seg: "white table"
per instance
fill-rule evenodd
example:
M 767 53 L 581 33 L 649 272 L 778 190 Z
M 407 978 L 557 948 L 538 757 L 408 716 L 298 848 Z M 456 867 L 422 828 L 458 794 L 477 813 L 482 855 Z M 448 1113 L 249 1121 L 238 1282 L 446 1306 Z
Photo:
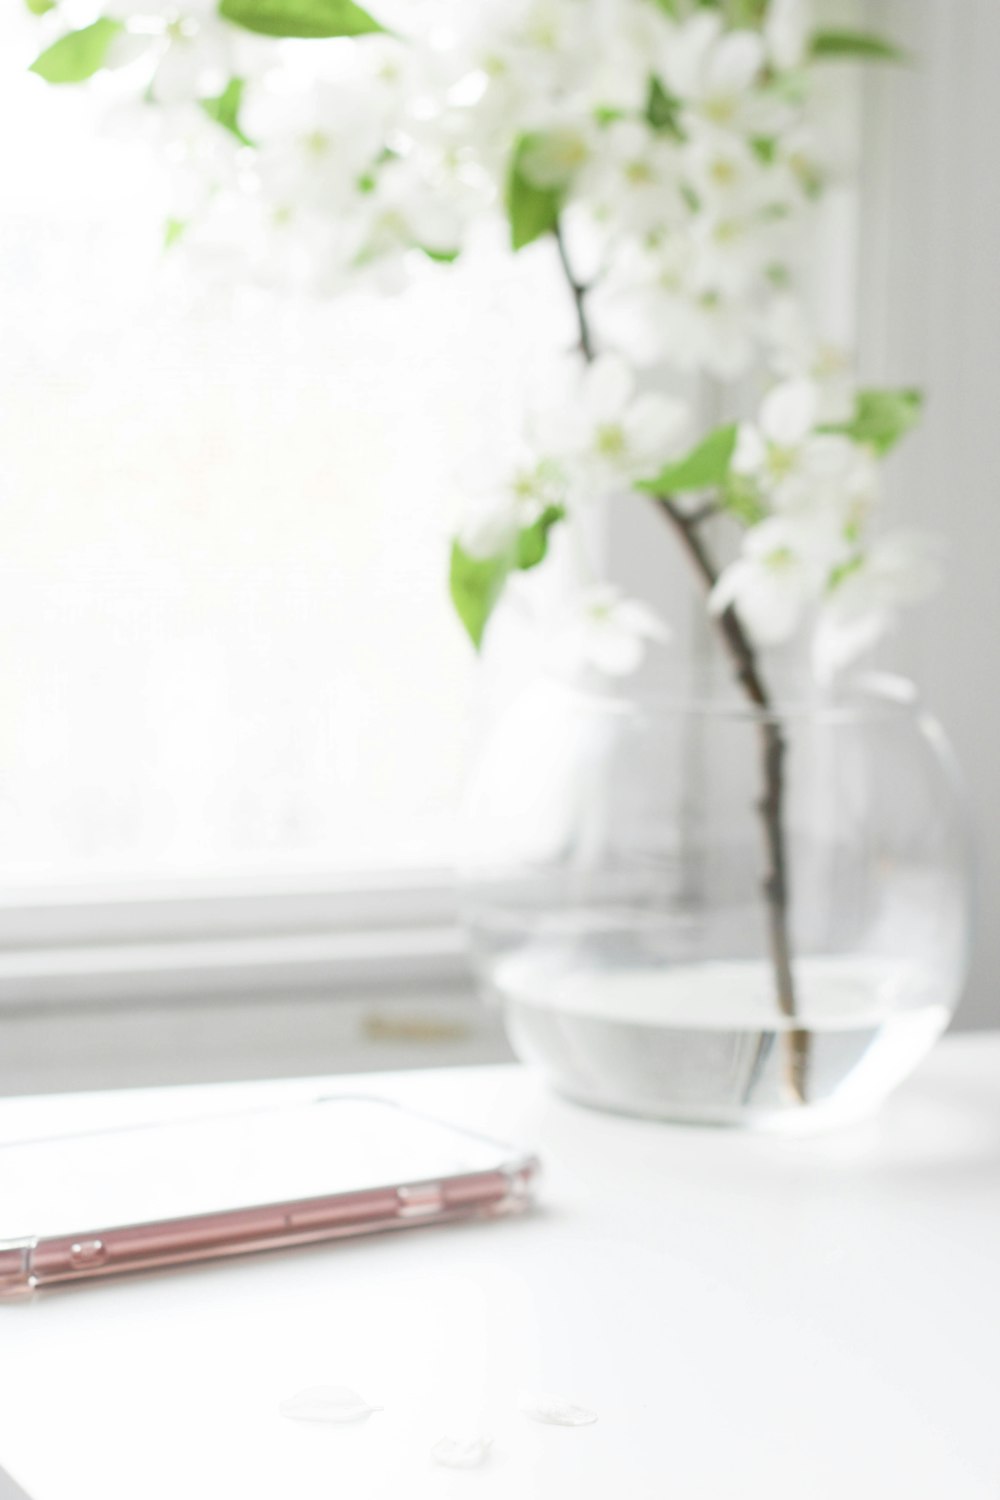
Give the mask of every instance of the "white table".
M 1000 1495 L 1000 1038 L 949 1039 L 875 1123 L 800 1141 L 668 1128 L 586 1112 L 551 1097 L 535 1077 L 514 1067 L 368 1077 L 366 1088 L 539 1149 L 546 1167 L 540 1211 L 527 1219 L 430 1229 L 97 1286 L 0 1308 L 0 1462 L 36 1500 L 435 1500 L 470 1494 L 497 1500 L 996 1500 Z M 311 1095 L 315 1081 L 0 1102 L 0 1138 L 267 1097 Z M 349 1384 L 386 1409 L 360 1427 L 330 1428 L 287 1422 L 276 1413 L 280 1398 L 313 1383 Z M 547 1389 L 596 1409 L 598 1424 L 574 1430 L 533 1425 L 515 1409 L 521 1387 Z M 432 1468 L 427 1453 L 439 1435 L 474 1427 L 495 1439 L 488 1467 L 467 1473 Z

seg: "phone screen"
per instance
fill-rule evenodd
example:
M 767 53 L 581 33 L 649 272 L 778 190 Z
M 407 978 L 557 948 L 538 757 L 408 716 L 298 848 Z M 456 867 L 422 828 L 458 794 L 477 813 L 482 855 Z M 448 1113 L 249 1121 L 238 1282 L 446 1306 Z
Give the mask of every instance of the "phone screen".
M 148 1223 L 496 1170 L 517 1162 L 514 1149 L 466 1133 L 374 1098 L 338 1097 L 212 1116 L 0 1145 L 0 1241 Z

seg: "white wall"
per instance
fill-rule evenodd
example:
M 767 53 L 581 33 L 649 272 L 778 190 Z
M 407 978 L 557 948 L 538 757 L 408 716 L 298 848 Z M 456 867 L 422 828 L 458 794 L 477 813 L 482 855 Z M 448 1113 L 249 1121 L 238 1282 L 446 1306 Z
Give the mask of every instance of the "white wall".
M 1000 550 L 1000 68 L 1000 7 L 995 0 L 868 0 L 866 22 L 902 40 L 914 55 L 914 66 L 881 71 L 867 80 L 866 176 L 862 220 L 862 359 L 870 379 L 921 385 L 929 396 L 926 424 L 898 456 L 893 499 L 898 515 L 945 533 L 949 550 L 948 587 L 937 601 L 915 613 L 899 643 L 898 655 L 953 738 L 970 788 L 979 859 L 980 907 L 973 982 L 957 1023 L 966 1026 L 1000 1025 Z

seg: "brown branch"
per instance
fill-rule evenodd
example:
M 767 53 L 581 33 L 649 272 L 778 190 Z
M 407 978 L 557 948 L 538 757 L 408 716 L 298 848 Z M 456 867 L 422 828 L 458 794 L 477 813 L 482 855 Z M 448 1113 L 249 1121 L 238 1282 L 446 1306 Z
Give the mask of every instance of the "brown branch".
M 712 501 L 707 501 L 696 509 L 685 513 L 685 520 L 692 526 L 699 526 L 723 513 L 723 507 L 719 503 Z
M 784 770 L 786 743 L 766 685 L 761 676 L 755 652 L 734 609 L 730 607 L 716 617 L 720 634 L 737 678 L 751 702 L 759 711 L 763 788 L 757 807 L 763 829 L 767 859 L 763 888 L 768 914 L 769 935 L 779 1008 L 784 1016 L 793 1021 L 798 1014 L 788 927 L 789 897 L 784 812 Z M 708 591 L 714 587 L 719 575 L 690 517 L 685 517 L 670 496 L 656 496 L 655 501 L 673 527 Z M 788 1082 L 793 1095 L 801 1102 L 805 1101 L 809 1039 L 807 1031 L 796 1028 L 788 1033 Z
M 732 605 L 715 618 L 736 678 L 759 714 L 763 790 L 757 805 L 764 837 L 767 864 L 762 884 L 768 915 L 768 931 L 779 1009 L 786 1019 L 795 1020 L 798 1014 L 788 926 L 789 893 L 784 815 L 784 771 L 786 743 L 752 645 Z M 697 528 L 718 509 L 712 503 L 686 517 L 672 496 L 653 496 L 654 503 L 670 522 L 708 592 L 714 588 L 719 574 Z M 586 308 L 587 288 L 575 278 L 560 224 L 554 232 L 560 262 L 575 305 L 581 354 L 588 363 L 594 359 L 594 346 Z M 809 1034 L 798 1026 L 787 1033 L 786 1073 L 790 1094 L 800 1103 L 806 1102 Z M 752 1088 L 764 1056 L 762 1049 L 752 1071 L 747 1096 Z
M 586 308 L 586 299 L 588 288 L 577 280 L 570 262 L 561 224 L 557 221 L 554 231 L 555 241 L 562 269 L 573 299 L 579 336 L 578 345 L 581 354 L 586 362 L 591 362 L 595 357 L 595 349 Z

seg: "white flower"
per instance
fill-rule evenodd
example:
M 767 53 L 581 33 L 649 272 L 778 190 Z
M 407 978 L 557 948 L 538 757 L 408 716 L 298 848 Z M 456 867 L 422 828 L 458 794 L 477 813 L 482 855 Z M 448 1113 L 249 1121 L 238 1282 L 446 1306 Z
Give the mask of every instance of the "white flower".
M 457 100 L 474 99 L 475 126 L 486 140 L 499 134 L 507 145 L 520 134 L 543 128 L 551 121 L 554 104 L 576 92 L 586 75 L 590 55 L 579 0 L 477 0 L 476 5 L 457 10 L 453 18 L 457 34 L 453 47 L 456 72 L 453 95 Z
M 842 530 L 827 512 L 791 517 L 771 517 L 746 532 L 741 556 L 724 570 L 710 595 L 710 611 L 718 616 L 733 607 L 756 644 L 766 647 L 779 644 L 793 637 L 809 609 L 818 603 L 834 569 L 845 559 L 848 549 Z
M 210 197 L 198 217 L 185 228 L 178 246 L 171 254 L 196 261 L 199 279 L 220 289 L 230 289 L 241 280 L 273 290 L 321 297 L 331 296 L 343 290 L 345 271 L 335 224 L 329 217 L 307 209 L 271 204 L 259 194 L 226 192 Z
M 531 138 L 521 155 L 519 165 L 523 176 L 536 186 L 543 188 L 553 188 L 566 186 L 591 158 L 596 131 L 591 121 L 585 119 L 557 123 Z
M 500 556 L 512 547 L 519 532 L 532 525 L 549 509 L 562 505 L 566 497 L 566 477 L 560 467 L 551 460 L 538 458 L 525 452 L 501 481 L 492 487 L 474 494 L 467 504 L 458 532 L 458 543 L 470 557 L 484 559 Z
M 581 92 L 591 114 L 601 110 L 615 110 L 632 115 L 642 115 L 648 102 L 649 90 L 649 59 L 656 45 L 663 18 L 657 14 L 656 6 L 645 3 L 623 5 L 620 0 L 587 0 L 586 24 L 579 28 L 585 33 L 586 64 L 581 83 Z
M 258 145 L 253 164 L 266 194 L 276 203 L 297 207 L 305 204 L 341 214 L 351 206 L 358 183 L 385 145 L 386 120 L 375 90 L 352 87 L 343 80 L 321 82 L 292 90 L 260 87 L 249 92 L 242 114 L 242 128 Z
M 765 63 L 764 41 L 758 32 L 747 30 L 726 30 L 717 11 L 700 10 L 688 20 L 672 27 L 664 42 L 658 59 L 660 66 L 654 69 L 663 79 L 669 90 L 701 117 L 715 124 L 733 128 L 742 128 L 748 123 L 747 113 L 753 106 L 752 92 Z
M 665 643 L 672 636 L 669 628 L 646 604 L 623 596 L 620 590 L 609 584 L 598 584 L 584 590 L 554 626 L 549 656 L 554 668 L 571 674 L 593 669 L 610 676 L 628 676 L 639 668 L 649 642 Z
M 107 16 L 125 21 L 126 29 L 116 43 L 119 64 L 143 54 L 155 60 L 155 69 L 150 87 L 153 99 L 164 104 L 214 97 L 221 93 L 234 73 L 233 61 L 236 33 L 233 27 L 219 18 L 210 0 L 152 0 L 113 0 L 103 8 Z
M 699 288 L 698 250 L 690 235 L 667 235 L 662 242 L 652 246 L 626 244 L 592 294 L 591 303 L 596 323 L 615 346 L 624 350 L 637 366 L 647 367 L 664 363 L 684 372 L 704 371 L 728 380 L 747 370 L 757 345 L 757 308 L 743 300 Z
M 815 392 L 815 421 L 821 424 L 835 424 L 848 421 L 853 414 L 855 401 L 855 386 L 853 365 L 849 352 L 835 340 L 818 335 L 809 325 L 801 305 L 795 298 L 783 297 L 774 302 L 767 319 L 766 337 L 771 347 L 768 361 L 775 373 L 784 380 L 805 380 L 811 383 Z
M 791 225 L 785 217 L 770 217 L 755 211 L 721 204 L 710 206 L 692 221 L 691 238 L 695 252 L 693 281 L 697 290 L 704 295 L 719 295 L 753 301 L 769 268 L 786 265 L 791 245 Z
M 810 0 L 770 0 L 764 31 L 764 36 L 769 62 L 780 71 L 794 70 L 802 66 L 806 59 L 812 19 Z
M 878 496 L 878 467 L 871 453 L 843 435 L 815 431 L 820 411 L 820 391 L 814 381 L 798 379 L 782 382 L 770 391 L 761 406 L 758 422 L 741 424 L 732 466 L 734 472 L 756 481 L 768 501 L 778 510 L 790 512 L 825 506 L 840 507 L 844 523 L 859 524 Z
M 392 159 L 380 165 L 356 185 L 356 194 L 346 215 L 345 232 L 351 243 L 350 258 L 357 267 L 374 270 L 378 284 L 385 290 L 398 290 L 406 283 L 406 257 L 414 248 L 444 256 L 458 251 L 464 228 L 457 200 L 446 192 L 436 192 L 423 176 L 418 163 L 408 159 Z
M 874 541 L 867 552 L 856 557 L 833 587 L 821 611 L 813 641 L 813 665 L 819 680 L 826 682 L 878 642 L 895 626 L 901 609 L 923 601 L 939 587 L 941 574 L 939 548 L 934 539 L 915 532 L 895 531 Z
M 678 225 L 690 214 L 682 194 L 677 145 L 667 143 L 663 137 L 638 120 L 619 120 L 594 133 L 588 158 L 575 183 L 575 194 L 593 216 L 613 231 L 644 235 Z
M 788 194 L 782 191 L 784 185 L 743 138 L 713 126 L 700 126 L 692 131 L 681 152 L 685 178 L 701 204 L 713 213 L 745 216 L 758 215 L 766 208 L 786 206 Z
M 575 379 L 565 400 L 557 407 L 539 415 L 534 424 L 542 448 L 566 458 L 574 468 L 582 485 L 587 489 L 618 488 L 659 469 L 666 460 L 680 453 L 689 429 L 689 411 L 685 404 L 659 393 L 637 393 L 635 373 L 620 355 L 606 353 L 587 365 Z

